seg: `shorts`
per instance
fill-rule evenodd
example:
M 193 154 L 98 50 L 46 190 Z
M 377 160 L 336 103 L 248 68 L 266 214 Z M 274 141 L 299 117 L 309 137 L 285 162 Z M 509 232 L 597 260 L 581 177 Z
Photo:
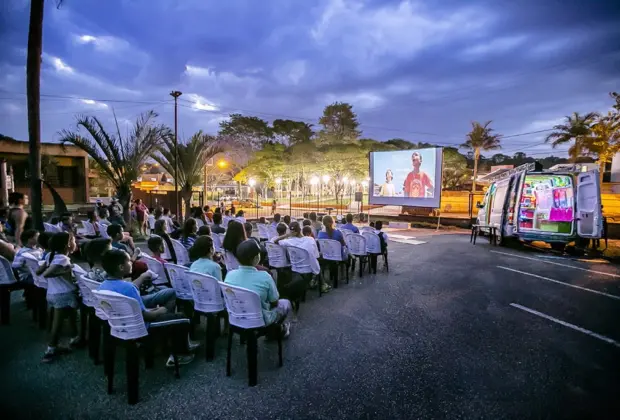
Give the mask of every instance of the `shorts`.
M 78 302 L 77 293 L 74 291 L 70 292 L 61 293 L 53 294 L 47 294 L 46 298 L 49 306 L 56 309 L 60 309 L 70 307 L 75 309 L 78 308 Z
M 276 311 L 277 316 L 275 321 L 276 323 L 281 322 L 286 319 L 288 315 L 292 312 L 292 306 L 291 302 L 287 299 L 279 299 L 276 308 L 274 308 L 275 313 Z
M 176 299 L 176 294 L 174 288 L 167 288 L 141 297 L 146 308 L 155 308 L 158 306 L 163 306 L 171 300 Z

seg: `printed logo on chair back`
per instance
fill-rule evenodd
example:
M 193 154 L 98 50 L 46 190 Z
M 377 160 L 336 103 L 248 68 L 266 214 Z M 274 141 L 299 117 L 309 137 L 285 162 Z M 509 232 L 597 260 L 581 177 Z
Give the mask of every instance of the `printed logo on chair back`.
M 353 255 L 362 256 L 367 254 L 366 245 L 366 239 L 360 234 L 355 234 L 353 233 L 345 237 L 345 241 L 347 245 L 349 252 Z
M 252 291 L 237 287 L 233 287 L 220 282 L 221 289 L 226 303 L 226 308 L 229 314 L 229 320 L 230 324 L 241 328 L 258 328 L 266 326 L 262 315 L 262 309 L 259 295 Z
M 219 284 L 216 278 L 205 274 L 195 273 L 188 271 L 186 275 L 191 286 L 194 300 L 194 308 L 199 311 L 209 313 L 222 311 L 225 307 L 224 302 Z
M 325 239 L 319 239 L 318 241 L 321 253 L 324 259 L 334 261 L 342 261 L 342 251 L 340 242 L 335 240 Z
M 366 248 L 368 253 L 375 254 L 381 254 L 381 245 L 379 236 L 373 232 L 364 231 L 362 234 L 366 241 Z
M 287 255 L 286 250 L 280 245 L 269 242 L 265 244 L 267 250 L 269 263 L 271 267 L 281 268 L 290 266 Z
M 170 281 L 176 293 L 178 299 L 187 300 L 193 300 L 193 296 L 191 286 L 188 281 L 186 275 L 188 268 L 170 263 L 164 265 L 170 277 Z

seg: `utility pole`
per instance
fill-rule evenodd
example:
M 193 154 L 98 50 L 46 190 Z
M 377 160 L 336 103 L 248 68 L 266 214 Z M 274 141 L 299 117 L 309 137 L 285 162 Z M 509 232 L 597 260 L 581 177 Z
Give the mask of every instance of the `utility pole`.
M 174 158 L 174 177 L 175 199 L 175 213 L 178 221 L 180 222 L 181 216 L 179 213 L 179 202 L 178 179 L 178 100 L 177 102 L 178 97 L 182 95 L 182 92 L 178 91 L 173 91 L 169 94 L 174 98 Z

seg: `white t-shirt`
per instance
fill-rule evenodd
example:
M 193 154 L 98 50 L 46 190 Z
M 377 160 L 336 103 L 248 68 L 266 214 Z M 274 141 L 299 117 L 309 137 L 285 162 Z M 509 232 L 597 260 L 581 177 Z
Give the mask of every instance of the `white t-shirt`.
M 72 292 L 76 289 L 76 285 L 63 277 L 47 277 L 48 285 L 47 294 L 50 295 Z M 71 262 L 68 256 L 60 254 L 61 255 L 55 255 L 49 266 L 58 265 L 64 267 L 71 266 Z M 49 262 L 49 255 L 47 259 Z
M 285 247 L 288 246 L 293 246 L 301 248 L 305 250 L 309 253 L 310 257 L 310 265 L 314 274 L 320 274 L 320 266 L 318 260 L 320 255 L 318 249 L 317 243 L 313 238 L 304 236 L 300 238 L 294 237 L 285 239 L 278 242 L 278 244 Z

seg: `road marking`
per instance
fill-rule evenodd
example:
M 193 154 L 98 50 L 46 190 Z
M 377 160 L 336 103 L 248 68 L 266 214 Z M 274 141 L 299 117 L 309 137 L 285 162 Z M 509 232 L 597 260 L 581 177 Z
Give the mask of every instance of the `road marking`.
M 620 348 L 620 343 L 610 338 L 570 323 L 561 320 L 542 313 L 526 307 L 515 303 L 511 303 L 510 306 L 511 306 L 554 322 L 564 326 L 575 330 L 608 343 Z
M 388 240 L 392 238 L 408 240 L 406 239 L 415 239 L 415 237 L 402 235 L 395 234 L 391 234 L 388 236 Z
M 620 296 L 618 296 L 599 291 L 587 288 L 556 280 L 535 274 L 522 271 L 502 266 L 495 266 L 498 268 L 518 273 L 530 276 L 548 281 L 566 286 L 593 293 L 608 297 L 616 300 L 620 300 Z
M 563 264 L 551 261 L 544 260 L 537 258 L 528 257 L 514 254 L 491 250 L 490 252 L 503 255 L 519 258 L 531 260 L 541 262 L 543 263 L 556 265 L 575 269 L 593 273 L 604 275 L 617 278 L 620 278 L 620 275 L 604 272 L 593 270 L 583 268 L 565 264 Z
M 388 238 L 388 240 L 390 240 L 393 242 L 401 243 L 406 244 L 414 245 L 418 245 L 426 243 L 425 241 L 422 241 L 410 239 L 406 240 L 400 239 L 394 239 Z

